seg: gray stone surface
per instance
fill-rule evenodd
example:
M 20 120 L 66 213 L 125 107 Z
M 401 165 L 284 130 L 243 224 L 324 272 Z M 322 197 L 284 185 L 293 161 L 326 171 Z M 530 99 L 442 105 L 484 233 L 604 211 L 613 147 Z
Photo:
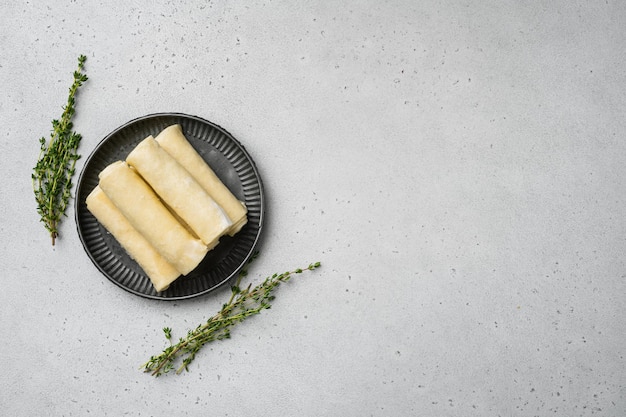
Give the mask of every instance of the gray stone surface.
M 0 267 L 3 285 L 0 300 L 1 345 L 0 406 L 6 416 L 198 416 L 622 416 L 626 414 L 625 322 L 626 176 L 626 2 L 513 1 L 253 1 L 241 2 L 181 1 L 42 1 L 4 2 L 0 16 L 1 223 Z M 265 275 L 320 260 L 324 267 L 281 288 L 273 308 L 234 329 L 233 339 L 206 347 L 186 374 L 153 379 L 138 368 L 166 345 L 160 328 L 171 326 L 177 338 L 212 315 L 228 297 L 228 288 L 189 301 L 159 302 L 139 298 L 114 286 L 93 266 L 80 244 L 71 208 L 54 249 L 36 215 L 30 177 L 38 152 L 38 138 L 49 133 L 50 120 L 60 115 L 78 54 L 86 54 L 89 82 L 80 90 L 75 128 L 83 134 L 81 153 L 86 157 L 106 134 L 134 117 L 171 110 L 197 115 L 222 125 L 243 142 L 259 166 L 267 190 L 267 220 L 260 256 L 248 279 L 255 284 Z

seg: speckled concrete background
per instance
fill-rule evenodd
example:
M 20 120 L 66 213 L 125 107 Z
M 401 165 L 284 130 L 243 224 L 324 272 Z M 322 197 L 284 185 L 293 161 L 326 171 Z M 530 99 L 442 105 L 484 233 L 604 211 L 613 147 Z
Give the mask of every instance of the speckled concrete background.
M 0 212 L 2 290 L 0 294 L 1 356 L 0 407 L 5 415 L 104 416 L 278 416 L 626 416 L 625 316 L 626 92 L 626 3 L 612 0 L 598 2 L 544 1 L 308 1 L 77 1 L 5 1 L 0 16 L 0 117 L 1 191 Z M 267 222 L 260 257 L 249 280 L 318 260 L 324 268 L 281 289 L 272 309 L 235 329 L 231 340 L 205 348 L 185 375 L 152 379 L 137 368 L 166 345 L 160 329 L 169 325 L 179 337 L 214 313 L 228 297 L 227 288 L 186 302 L 157 302 L 139 298 L 114 286 L 92 266 L 78 239 L 71 209 L 54 250 L 37 218 L 30 180 L 40 137 L 48 134 L 50 119 L 59 116 L 78 54 L 86 54 L 89 81 L 80 92 L 75 126 L 84 136 L 80 151 L 86 156 L 107 133 L 136 116 L 170 110 L 197 115 L 222 125 L 244 143 L 258 165 L 267 189 Z

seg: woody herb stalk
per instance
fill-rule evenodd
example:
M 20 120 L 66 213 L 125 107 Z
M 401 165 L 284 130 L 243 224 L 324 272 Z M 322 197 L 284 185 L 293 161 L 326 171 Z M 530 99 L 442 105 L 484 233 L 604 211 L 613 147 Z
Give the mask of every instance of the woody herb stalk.
M 164 335 L 171 344 L 158 355 L 152 356 L 142 367 L 145 372 L 150 372 L 155 377 L 171 371 L 176 367 L 176 375 L 188 370 L 188 366 L 195 358 L 196 353 L 206 344 L 211 342 L 230 338 L 231 327 L 251 316 L 258 314 L 263 310 L 271 308 L 271 303 L 275 298 L 273 294 L 279 285 L 287 281 L 295 274 L 299 274 L 307 270 L 313 270 L 321 266 L 317 261 L 305 268 L 301 268 L 267 277 L 263 282 L 254 287 L 250 285 L 243 290 L 239 286 L 243 277 L 247 275 L 247 267 L 240 273 L 235 284 L 231 289 L 231 295 L 229 301 L 223 305 L 221 310 L 205 322 L 187 333 L 186 337 L 181 337 L 177 343 L 173 343 L 171 329 L 167 327 L 163 328 Z M 174 365 L 180 357 L 179 365 Z
M 40 220 L 50 235 L 53 247 L 58 236 L 58 226 L 65 214 L 71 194 L 72 178 L 75 172 L 75 165 L 80 156 L 77 152 L 81 139 L 81 135 L 73 131 L 72 117 L 75 113 L 75 96 L 78 89 L 88 78 L 83 72 L 86 58 L 83 54 L 78 57 L 78 68 L 73 74 L 74 80 L 69 92 L 67 103 L 63 108 L 62 118 L 52 120 L 52 131 L 48 144 L 44 137 L 40 138 L 40 154 L 32 174 L 32 183 L 37 205 L 37 211 L 41 218 Z

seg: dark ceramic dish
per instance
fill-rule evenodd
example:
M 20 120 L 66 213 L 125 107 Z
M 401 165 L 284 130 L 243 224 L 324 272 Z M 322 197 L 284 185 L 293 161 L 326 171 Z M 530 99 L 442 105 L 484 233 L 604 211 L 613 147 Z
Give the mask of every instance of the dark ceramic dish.
M 219 287 L 237 274 L 252 255 L 261 234 L 264 214 L 264 199 L 262 182 L 254 162 L 243 146 L 224 129 L 202 118 L 178 113 L 160 113 L 141 117 L 131 121 L 118 128 L 103 139 L 87 159 L 78 180 L 75 198 L 75 214 L 78 233 L 85 250 L 95 265 L 107 278 L 120 287 L 134 294 L 152 299 L 169 300 L 185 299 L 205 294 Z M 87 209 L 85 199 L 98 183 L 98 175 L 109 163 L 125 159 L 127 155 L 141 140 L 150 135 L 156 136 L 162 129 L 173 124 L 180 124 L 186 137 L 236 197 L 245 203 L 248 209 L 248 223 L 233 237 L 222 237 L 218 246 L 210 252 L 197 268 L 186 276 L 181 276 L 166 290 L 160 293 L 155 291 L 149 279 L 138 265 L 100 224 Z

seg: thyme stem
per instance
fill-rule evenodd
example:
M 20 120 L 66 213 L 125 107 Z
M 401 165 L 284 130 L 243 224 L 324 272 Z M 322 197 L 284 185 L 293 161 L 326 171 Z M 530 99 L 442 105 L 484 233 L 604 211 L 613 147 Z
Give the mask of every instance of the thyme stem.
M 78 89 L 88 78 L 83 72 L 86 58 L 83 54 L 78 57 L 78 68 L 73 74 L 74 80 L 69 92 L 67 101 L 60 119 L 52 120 L 52 128 L 50 139 L 47 144 L 45 138 L 40 138 L 40 150 L 38 160 L 33 169 L 32 178 L 33 189 L 37 205 L 37 211 L 45 228 L 49 231 L 53 247 L 58 235 L 58 226 L 66 211 L 71 194 L 72 178 L 75 172 L 76 161 L 81 157 L 77 152 L 81 139 L 81 135 L 73 131 L 72 118 L 75 113 L 75 96 Z
M 301 268 L 267 277 L 264 281 L 254 287 L 250 285 L 242 291 L 239 286 L 242 280 L 247 274 L 248 263 L 238 276 L 236 282 L 231 288 L 231 295 L 227 303 L 223 305 L 220 311 L 193 330 L 188 331 L 187 336 L 179 339 L 177 343 L 171 343 L 171 329 L 167 328 L 163 329 L 166 339 L 170 340 L 170 345 L 159 354 L 151 357 L 141 368 L 146 372 L 150 372 L 154 376 L 159 376 L 174 369 L 174 363 L 181 357 L 180 365 L 176 369 L 177 375 L 188 369 L 189 364 L 194 360 L 196 354 L 203 346 L 212 341 L 230 338 L 230 328 L 236 324 L 253 315 L 259 314 L 263 310 L 271 307 L 271 302 L 274 298 L 273 293 L 280 284 L 286 282 L 295 274 L 299 274 L 306 270 L 313 270 L 321 266 L 320 262 L 315 262 L 305 268 Z M 254 254 L 250 261 L 256 258 L 258 254 Z

